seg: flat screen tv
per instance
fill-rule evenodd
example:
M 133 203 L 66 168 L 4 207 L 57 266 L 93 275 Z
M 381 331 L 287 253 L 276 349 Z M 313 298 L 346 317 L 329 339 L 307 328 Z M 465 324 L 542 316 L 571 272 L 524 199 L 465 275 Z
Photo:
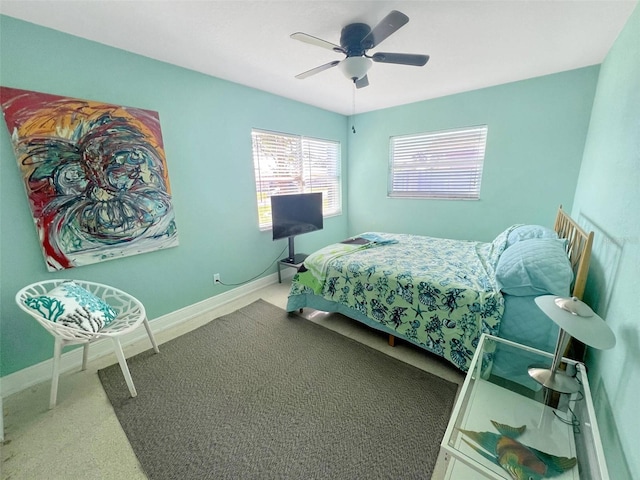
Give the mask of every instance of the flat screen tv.
M 288 257 L 282 261 L 294 264 L 301 263 L 307 256 L 303 254 L 295 254 L 294 243 L 294 237 L 303 234 L 323 229 L 322 193 L 306 193 L 302 194 L 295 194 L 271 196 L 272 226 L 273 240 L 287 238 L 289 243 L 289 250 Z

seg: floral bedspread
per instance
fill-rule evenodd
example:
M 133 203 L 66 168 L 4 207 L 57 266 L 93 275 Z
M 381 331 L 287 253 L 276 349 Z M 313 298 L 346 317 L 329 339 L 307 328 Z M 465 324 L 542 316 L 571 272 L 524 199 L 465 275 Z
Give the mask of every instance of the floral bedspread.
M 375 322 L 375 327 L 411 342 L 447 359 L 463 371 L 467 371 L 482 332 L 497 335 L 504 307 L 504 300 L 496 284 L 494 273 L 498 258 L 506 246 L 507 230 L 491 243 L 454 240 L 404 234 L 372 233 L 362 234 L 362 237 L 373 236 L 383 240 L 348 249 L 335 244 L 309 256 L 300 272 L 293 277 L 287 310 L 292 311 L 308 305 L 307 298 L 322 297 L 324 306 L 329 302 L 336 305 L 335 311 L 340 311 L 360 320 L 366 317 L 368 323 Z

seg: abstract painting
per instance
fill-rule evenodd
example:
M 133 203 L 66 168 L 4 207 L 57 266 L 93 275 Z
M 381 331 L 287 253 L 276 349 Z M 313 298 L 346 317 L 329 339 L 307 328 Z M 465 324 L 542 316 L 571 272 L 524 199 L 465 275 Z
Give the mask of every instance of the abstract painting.
M 177 246 L 178 240 L 159 116 L 158 112 L 11 88 L 0 87 L 0 102 L 27 195 L 48 270 L 53 271 L 76 267 L 116 258 Z

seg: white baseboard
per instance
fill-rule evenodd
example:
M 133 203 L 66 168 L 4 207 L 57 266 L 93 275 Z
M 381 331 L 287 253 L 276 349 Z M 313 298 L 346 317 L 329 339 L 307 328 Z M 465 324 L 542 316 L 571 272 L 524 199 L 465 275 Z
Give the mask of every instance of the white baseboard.
M 277 282 L 277 273 L 270 275 L 170 313 L 154 319 L 149 322 L 154 334 L 176 327 L 197 317 L 210 312 L 228 303 L 269 285 Z M 18 392 L 40 383 L 51 379 L 53 366 L 53 361 L 50 359 L 0 378 L 0 399 Z M 77 348 L 62 354 L 60 368 L 60 374 L 80 367 L 82 363 L 82 348 Z M 89 362 L 113 353 L 113 343 L 108 339 L 103 339 L 92 344 L 89 350 Z M 121 341 L 123 348 L 134 343 L 148 338 L 146 330 L 141 327 L 127 335 Z

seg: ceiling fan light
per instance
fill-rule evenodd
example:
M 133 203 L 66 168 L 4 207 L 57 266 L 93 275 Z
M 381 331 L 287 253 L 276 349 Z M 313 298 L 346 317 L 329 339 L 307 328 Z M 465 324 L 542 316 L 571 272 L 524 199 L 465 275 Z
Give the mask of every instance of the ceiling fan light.
M 372 64 L 371 59 L 363 56 L 352 57 L 348 57 L 341 62 L 340 62 L 339 66 L 345 76 L 354 82 L 360 79 L 366 75 Z

